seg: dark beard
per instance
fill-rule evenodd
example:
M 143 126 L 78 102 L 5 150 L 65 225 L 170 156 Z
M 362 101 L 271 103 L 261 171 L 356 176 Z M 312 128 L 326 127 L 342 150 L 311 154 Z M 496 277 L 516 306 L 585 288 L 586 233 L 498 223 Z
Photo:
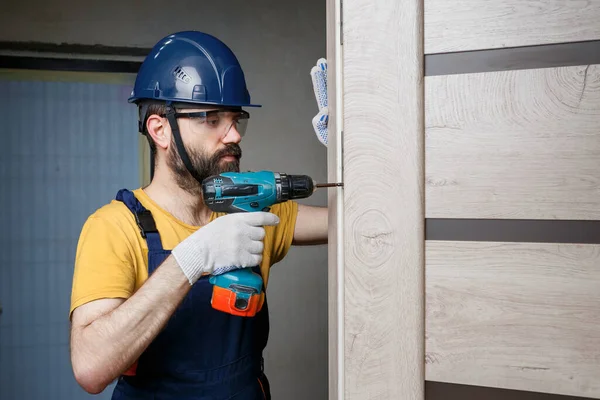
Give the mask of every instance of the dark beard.
M 204 152 L 193 150 L 186 148 L 193 169 L 201 181 L 213 175 L 219 174 L 223 172 L 239 172 L 240 159 L 242 154 L 241 147 L 237 144 L 233 143 L 228 145 L 223 149 L 210 156 L 206 155 Z M 177 183 L 182 189 L 193 195 L 202 196 L 201 184 L 189 173 L 177 151 L 176 145 L 173 140 L 168 155 L 167 162 L 172 171 L 174 172 Z M 232 162 L 225 162 L 220 159 L 225 156 L 233 156 L 237 159 Z

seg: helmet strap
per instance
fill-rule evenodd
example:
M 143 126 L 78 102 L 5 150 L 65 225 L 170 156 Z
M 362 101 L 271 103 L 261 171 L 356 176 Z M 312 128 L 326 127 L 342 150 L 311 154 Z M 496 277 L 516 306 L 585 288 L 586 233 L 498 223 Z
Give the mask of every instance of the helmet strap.
M 153 139 L 151 137 L 148 133 L 145 128 L 144 123 L 146 113 L 149 106 L 148 101 L 139 105 L 138 114 L 138 129 L 140 134 L 146 137 L 149 142 Z M 154 176 L 156 151 L 154 150 L 154 146 L 150 146 L 150 180 L 152 180 Z
M 202 184 L 201 178 L 198 175 L 193 168 L 191 162 L 183 144 L 183 143 L 178 126 L 177 120 L 175 116 L 175 109 L 169 104 L 167 104 L 167 111 L 166 116 L 171 126 L 171 130 L 175 140 L 177 146 L 178 152 L 185 166 L 190 174 L 201 184 Z

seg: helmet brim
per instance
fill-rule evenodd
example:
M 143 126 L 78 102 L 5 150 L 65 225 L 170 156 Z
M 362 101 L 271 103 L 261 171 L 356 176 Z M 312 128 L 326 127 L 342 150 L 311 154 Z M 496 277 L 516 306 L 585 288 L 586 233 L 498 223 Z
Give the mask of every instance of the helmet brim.
M 192 106 L 196 105 L 199 106 L 231 107 L 243 107 L 260 108 L 263 106 L 260 104 L 246 103 L 228 103 L 206 102 L 200 102 L 190 101 L 189 99 L 169 98 L 151 97 L 153 98 L 145 97 L 141 97 L 133 96 L 128 98 L 128 103 L 138 104 L 143 101 L 164 102 L 167 104 L 179 103 L 183 103 Z

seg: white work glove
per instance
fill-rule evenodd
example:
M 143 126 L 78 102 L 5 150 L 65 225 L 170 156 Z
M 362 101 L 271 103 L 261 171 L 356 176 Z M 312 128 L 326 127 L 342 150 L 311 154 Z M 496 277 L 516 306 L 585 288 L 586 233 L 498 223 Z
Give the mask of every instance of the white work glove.
M 316 98 L 319 111 L 312 121 L 313 127 L 320 142 L 326 146 L 328 142 L 328 105 L 327 82 L 327 62 L 325 58 L 320 58 L 315 66 L 311 70 L 310 74 L 312 79 L 314 93 Z
M 265 230 L 263 226 L 269 225 L 273 226 L 279 224 L 279 218 L 274 214 L 266 212 L 251 212 L 249 213 L 234 213 L 219 217 L 198 230 L 184 240 L 172 250 L 172 254 L 192 286 L 203 274 L 210 274 L 217 275 L 234 269 L 257 266 L 261 263 L 264 244 Z

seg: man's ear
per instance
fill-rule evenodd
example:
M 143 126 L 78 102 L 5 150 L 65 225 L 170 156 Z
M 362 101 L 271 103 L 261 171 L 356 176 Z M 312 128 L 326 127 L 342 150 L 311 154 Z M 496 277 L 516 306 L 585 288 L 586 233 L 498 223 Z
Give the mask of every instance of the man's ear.
M 165 149 L 168 147 L 171 141 L 171 132 L 168 123 L 167 119 L 155 114 L 153 114 L 146 120 L 146 128 L 150 136 L 156 144 L 156 146 Z

